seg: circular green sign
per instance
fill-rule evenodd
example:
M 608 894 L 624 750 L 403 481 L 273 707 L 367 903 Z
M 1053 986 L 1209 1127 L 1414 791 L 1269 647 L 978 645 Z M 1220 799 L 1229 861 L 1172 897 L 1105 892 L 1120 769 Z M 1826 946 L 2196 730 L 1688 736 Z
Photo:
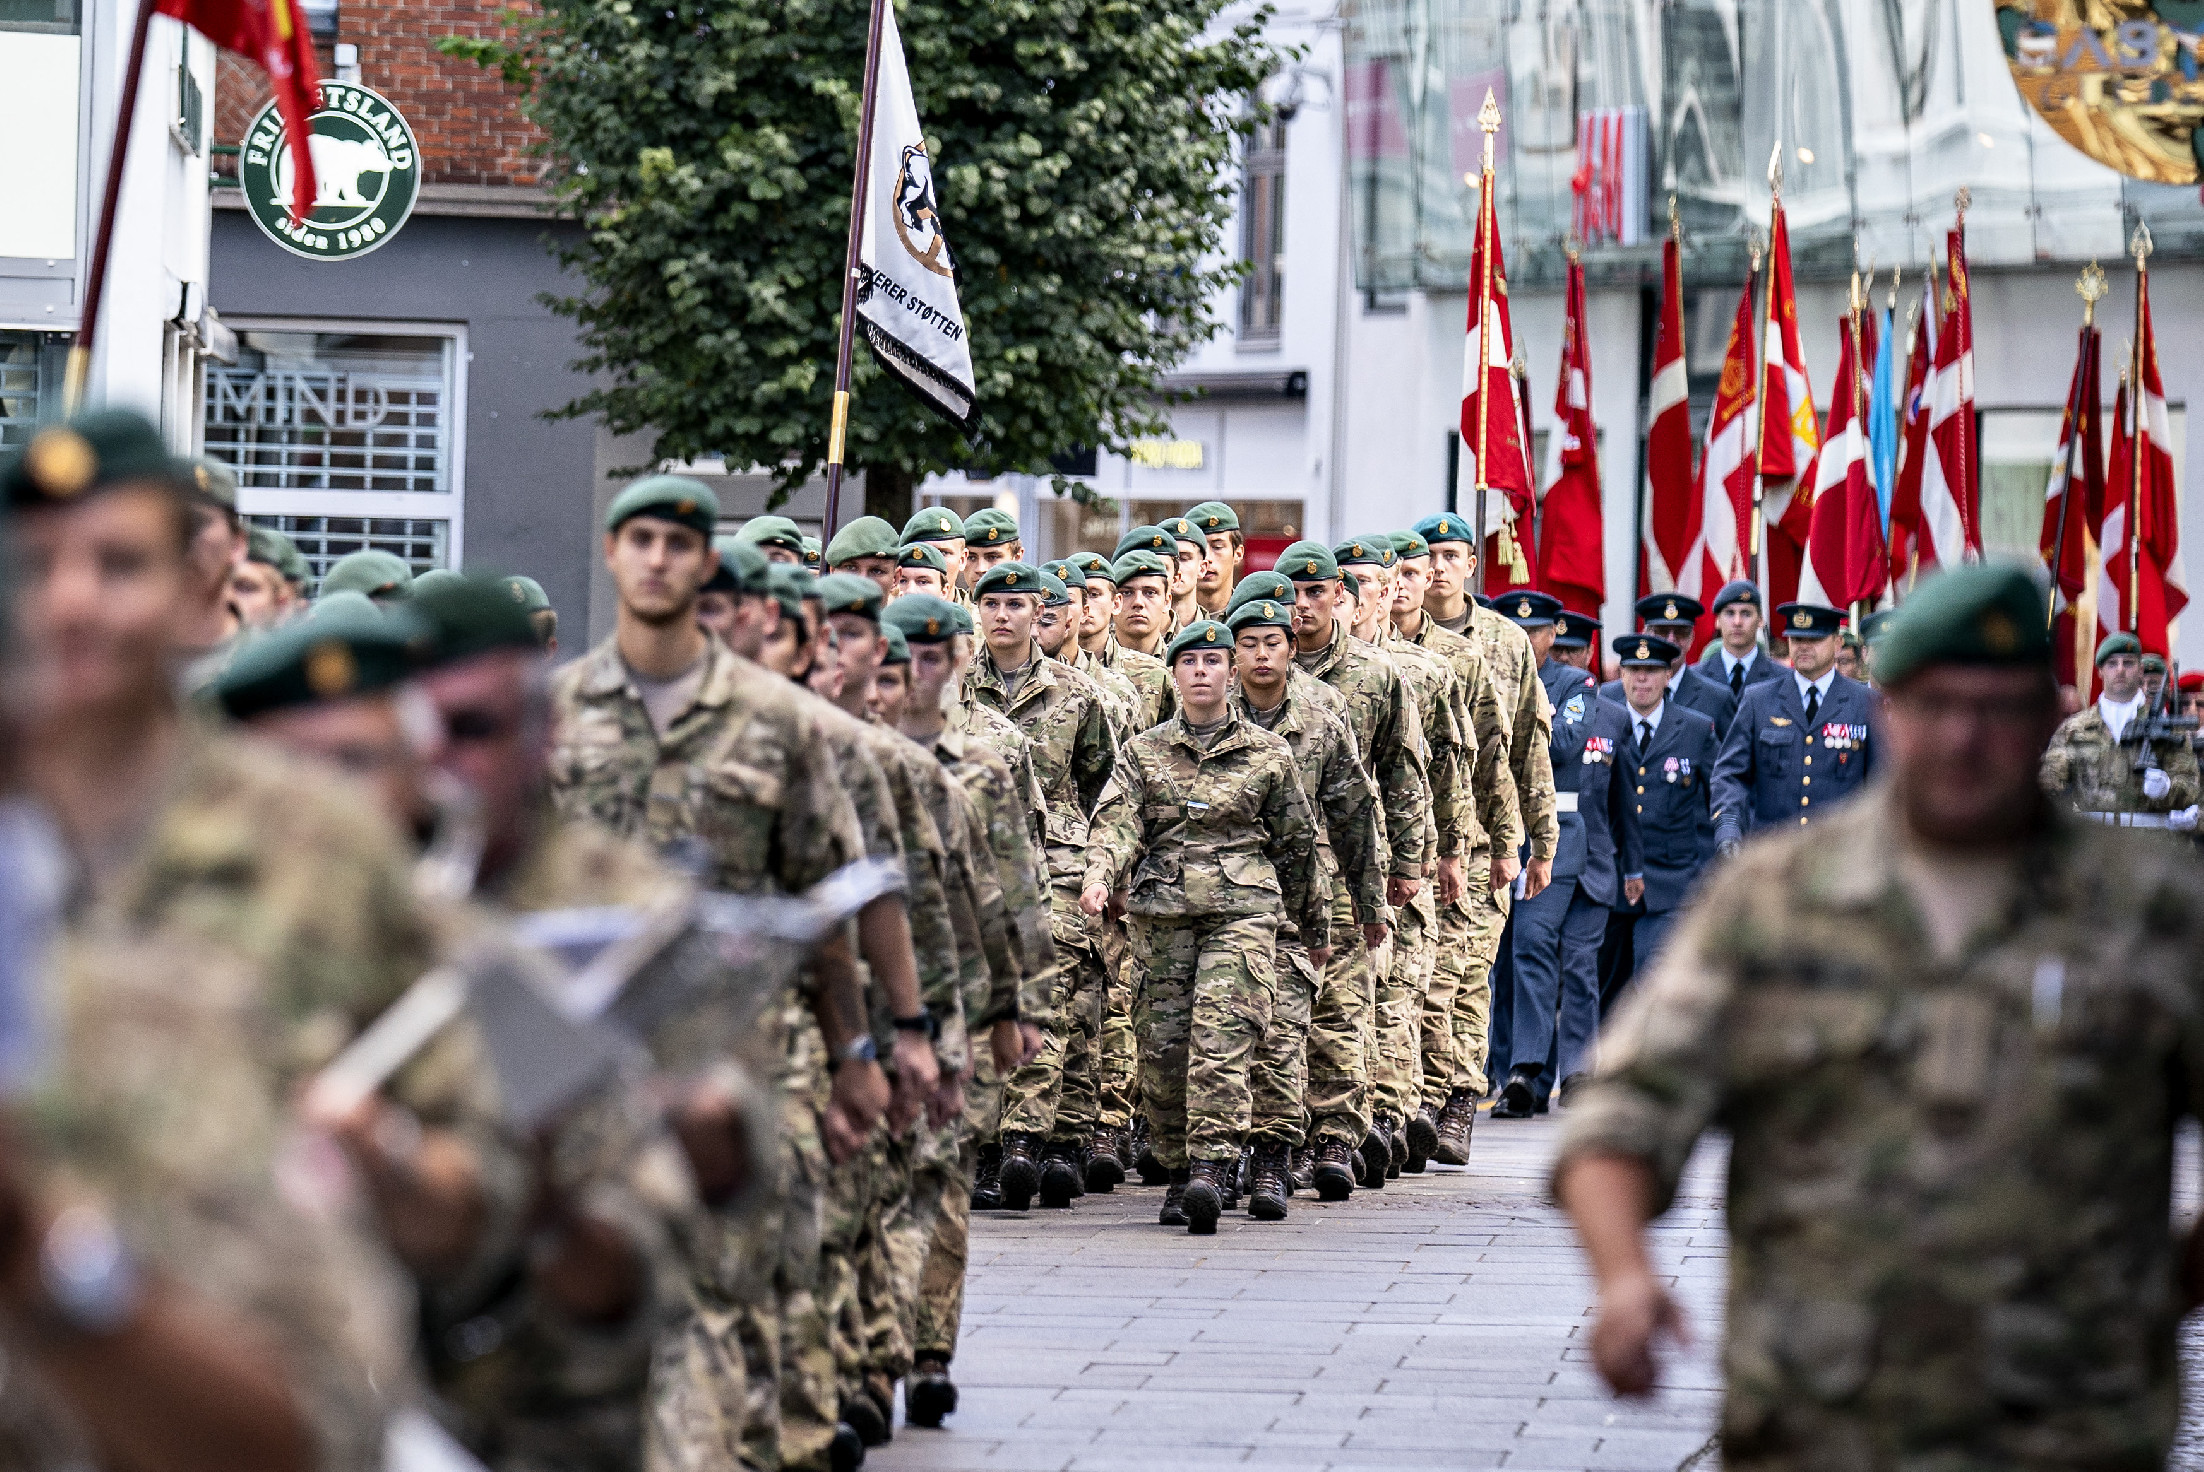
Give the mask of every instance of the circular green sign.
M 420 190 L 420 151 L 411 128 L 388 99 L 356 83 L 324 80 L 320 85 L 321 105 L 310 117 L 308 145 L 317 184 L 314 205 L 302 223 L 291 219 L 292 159 L 277 106 L 272 100 L 253 118 L 240 149 L 239 176 L 248 211 L 263 232 L 282 249 L 309 259 L 331 261 L 356 258 L 377 249 L 395 235 L 409 217 Z

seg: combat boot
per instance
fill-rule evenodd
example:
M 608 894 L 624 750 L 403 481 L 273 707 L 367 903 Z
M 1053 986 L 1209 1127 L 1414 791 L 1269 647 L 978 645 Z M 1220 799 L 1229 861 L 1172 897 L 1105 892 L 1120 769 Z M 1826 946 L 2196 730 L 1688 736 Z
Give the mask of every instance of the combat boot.
M 1437 1113 L 1429 1103 L 1420 1103 L 1416 1113 L 1408 1120 L 1403 1134 L 1405 1138 L 1405 1154 L 1401 1168 L 1409 1174 L 1421 1174 L 1438 1146 Z
M 1288 1210 L 1287 1201 L 1290 1190 L 1287 1162 L 1288 1150 L 1283 1144 L 1266 1143 L 1254 1148 L 1249 1192 L 1248 1215 L 1256 1221 L 1278 1221 L 1286 1218 Z
M 1460 1166 L 1467 1164 L 1477 1108 L 1475 1095 L 1465 1089 L 1454 1089 L 1437 1121 L 1438 1144 L 1431 1157 L 1435 1163 Z
M 1039 1203 L 1045 1209 L 1067 1209 L 1075 1197 L 1084 1193 L 1076 1151 L 1070 1143 L 1051 1140 L 1045 1147 L 1040 1159 Z
M 1216 1162 L 1218 1169 L 1216 1181 L 1221 1197 L 1221 1210 L 1226 1211 L 1237 1210 L 1242 1191 L 1240 1175 L 1245 1150 L 1241 1154 Z
M 1391 1138 L 1387 1116 L 1374 1116 L 1371 1130 L 1362 1143 L 1360 1149 L 1364 1167 L 1362 1183 L 1369 1189 L 1378 1190 L 1383 1188 L 1391 1158 Z
M 1397 1179 L 1402 1173 L 1402 1169 L 1408 1157 L 1405 1123 L 1389 1118 L 1389 1132 L 1391 1147 L 1387 1171 L 1387 1179 Z
M 864 1390 L 851 1391 L 844 1389 L 838 1399 L 842 1423 L 854 1430 L 863 1446 L 868 1449 L 886 1444 L 891 1438 L 891 1424 L 873 1395 Z
M 1151 1186 L 1168 1184 L 1172 1173 L 1154 1157 L 1150 1143 L 1147 1119 L 1143 1116 L 1136 1121 L 1134 1132 L 1136 1151 L 1134 1168 L 1139 1175 L 1143 1184 Z
M 921 1355 L 915 1359 L 905 1387 L 905 1413 L 907 1425 L 938 1429 L 946 1415 L 956 1411 L 959 1392 L 948 1374 L 948 1361 L 933 1355 Z
M 1003 1154 L 1000 1142 L 979 1146 L 970 1203 L 973 1210 L 997 1211 L 1004 1205 L 1000 1176 Z
M 1121 1132 L 1109 1127 L 1097 1127 L 1084 1161 L 1084 1185 L 1089 1192 L 1107 1193 L 1126 1179 L 1124 1168 L 1118 1157 L 1117 1137 Z
M 1309 1191 L 1313 1189 L 1313 1175 L 1316 1162 L 1314 1148 L 1306 1146 L 1291 1149 L 1288 1179 L 1289 1194 L 1295 1191 Z
M 1350 1197 L 1354 1183 L 1353 1164 L 1357 1153 L 1343 1140 L 1333 1138 L 1320 1141 L 1316 1147 L 1313 1185 L 1319 1199 L 1332 1202 L 1343 1201 Z
M 1166 1191 L 1158 1218 L 1159 1224 L 1167 1226 L 1182 1226 L 1188 1224 L 1188 1218 L 1184 1205 L 1184 1195 L 1191 1175 L 1189 1169 L 1182 1168 L 1167 1171 Z
M 1122 1172 L 1120 1180 L 1127 1179 L 1135 1167 L 1137 1156 L 1136 1133 L 1144 1133 L 1144 1120 L 1136 1120 L 1134 1127 L 1113 1130 L 1114 1151 Z
M 828 1449 L 829 1466 L 830 1472 L 856 1472 L 864 1466 L 866 1448 L 857 1431 L 846 1422 L 838 1422 Z
M 1039 1140 L 1035 1135 L 1023 1132 L 1008 1132 L 1003 1135 L 999 1182 L 1003 1210 L 1023 1212 L 1029 1208 L 1040 1181 Z
M 1192 1163 L 1182 1199 L 1190 1235 L 1214 1235 L 1225 1197 L 1224 1180 L 1233 1163 L 1229 1161 L 1197 1160 Z

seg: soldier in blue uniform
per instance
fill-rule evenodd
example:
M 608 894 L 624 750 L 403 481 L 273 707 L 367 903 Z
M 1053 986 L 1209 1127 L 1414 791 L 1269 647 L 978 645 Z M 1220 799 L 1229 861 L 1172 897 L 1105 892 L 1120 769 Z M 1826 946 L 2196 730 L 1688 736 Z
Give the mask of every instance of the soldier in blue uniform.
M 1788 602 L 1776 610 L 1793 662 L 1780 678 L 1749 685 L 1724 741 L 1713 778 L 1717 845 L 1726 853 L 1748 832 L 1763 825 L 1806 825 L 1863 786 L 1873 767 L 1878 697 L 1865 685 L 1837 674 L 1835 666 L 1841 612 L 1821 605 Z
M 1670 702 L 1702 712 L 1714 722 L 1718 736 L 1726 733 L 1739 699 L 1726 684 L 1703 673 L 1705 667 L 1683 663 L 1704 606 L 1695 598 L 1674 592 L 1653 594 L 1640 599 L 1635 607 L 1642 631 L 1674 647 L 1674 664 L 1665 695 Z M 1620 680 L 1606 682 L 1600 690 L 1600 698 L 1621 703 L 1625 698 Z M 1757 661 L 1770 673 L 1779 672 L 1779 667 L 1764 658 Z M 1720 664 L 1720 653 L 1710 647 L 1709 656 Z M 1751 676 L 1740 676 L 1740 688 Z
M 1546 1111 L 1557 1077 L 1566 1088 L 1589 1064 L 1599 1010 L 1598 956 L 1612 907 L 1625 904 L 1625 875 L 1637 877 L 1641 863 L 1636 807 L 1614 775 L 1629 742 L 1629 722 L 1619 706 L 1599 700 L 1597 678 L 1585 669 L 1550 657 L 1538 671 L 1554 713 L 1549 747 L 1558 798 L 1560 834 L 1549 887 L 1516 904 L 1512 920 L 1512 1004 L 1508 1030 L 1510 1063 L 1506 1082 L 1490 1114 L 1496 1119 L 1526 1118 Z M 1542 594 L 1509 594 L 1501 606 L 1514 617 L 1521 599 L 1544 600 L 1535 612 L 1549 618 L 1565 618 L 1555 601 Z
M 1718 594 L 1712 606 L 1718 640 L 1711 644 L 1696 666 L 1700 673 L 1723 686 L 1741 703 L 1746 687 L 1781 678 L 1785 670 L 1759 644 L 1763 620 L 1760 589 L 1752 581 L 1740 579 L 1726 584 Z
M 1669 640 L 1649 633 L 1616 638 L 1612 646 L 1623 668 L 1620 706 L 1629 724 L 1630 737 L 1623 769 L 1628 776 L 1643 855 L 1640 875 L 1626 878 L 1625 893 L 1639 911 L 1632 933 L 1633 971 L 1646 968 L 1702 869 L 1716 856 L 1712 779 L 1722 747 L 1714 721 L 1703 712 L 1683 705 L 1670 690 L 1681 648 Z
M 1555 623 L 1556 633 L 1551 646 L 1551 659 L 1559 663 L 1597 676 L 1596 655 L 1600 627 L 1597 621 L 1585 615 L 1564 609 L 1557 613 Z

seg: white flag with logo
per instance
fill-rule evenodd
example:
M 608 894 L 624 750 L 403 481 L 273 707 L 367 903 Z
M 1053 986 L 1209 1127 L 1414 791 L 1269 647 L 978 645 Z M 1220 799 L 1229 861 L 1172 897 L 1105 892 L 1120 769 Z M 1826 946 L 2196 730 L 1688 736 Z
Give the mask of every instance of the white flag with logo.
M 944 232 L 939 202 L 890 0 L 885 9 L 860 259 L 870 273 L 869 286 L 861 286 L 858 310 L 867 341 L 882 364 L 927 402 L 961 425 L 969 417 L 976 391 L 968 340 L 955 286 L 954 263 Z

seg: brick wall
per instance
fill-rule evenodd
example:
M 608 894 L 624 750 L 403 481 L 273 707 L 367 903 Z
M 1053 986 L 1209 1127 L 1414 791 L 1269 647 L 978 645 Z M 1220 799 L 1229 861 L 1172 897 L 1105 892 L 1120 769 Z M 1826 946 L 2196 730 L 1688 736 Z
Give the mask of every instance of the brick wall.
M 426 183 L 489 186 L 523 186 L 537 183 L 537 164 L 530 151 L 541 134 L 521 117 L 517 92 L 492 72 L 438 53 L 434 44 L 444 36 L 498 37 L 509 0 L 341 0 L 335 41 L 359 47 L 360 82 L 389 98 L 411 124 L 423 148 Z M 269 95 L 264 73 L 249 61 L 224 52 L 217 84 L 215 132 L 217 142 L 235 144 Z M 325 43 L 316 47 L 322 74 L 334 74 L 333 50 Z

